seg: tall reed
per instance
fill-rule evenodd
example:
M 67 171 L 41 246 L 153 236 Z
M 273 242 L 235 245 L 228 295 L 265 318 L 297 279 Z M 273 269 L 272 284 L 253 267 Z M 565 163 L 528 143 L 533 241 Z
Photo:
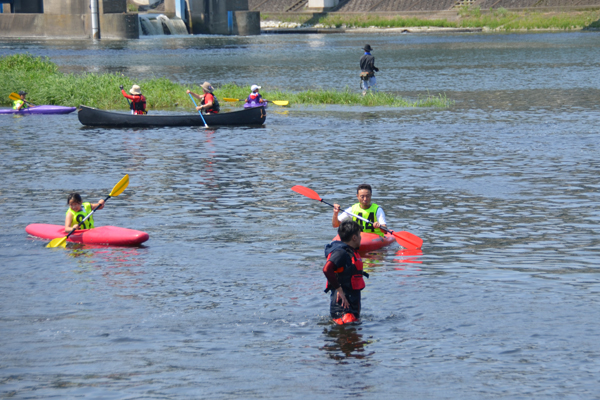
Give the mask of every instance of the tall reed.
M 192 107 L 191 101 L 186 93 L 186 88 L 197 93 L 202 93 L 198 85 L 184 85 L 162 78 L 135 80 L 118 73 L 102 73 L 66 74 L 59 72 L 57 66 L 47 58 L 33 56 L 29 54 L 19 54 L 10 56 L 0 57 L 0 104 L 10 105 L 9 94 L 21 90 L 27 90 L 29 101 L 38 104 L 73 106 L 85 105 L 103 109 L 128 109 L 128 104 L 119 90 L 119 84 L 128 89 L 134 84 L 140 85 L 147 100 L 148 109 L 171 109 L 175 107 Z M 432 96 L 412 101 L 389 93 L 371 93 L 365 96 L 347 89 L 341 90 L 310 90 L 298 92 L 272 90 L 262 93 L 264 98 L 270 100 L 287 100 L 292 104 L 339 104 L 373 106 L 412 107 L 448 107 L 454 103 L 444 95 Z M 218 99 L 229 98 L 245 99 L 249 92 L 249 87 L 229 83 L 216 87 L 215 94 Z

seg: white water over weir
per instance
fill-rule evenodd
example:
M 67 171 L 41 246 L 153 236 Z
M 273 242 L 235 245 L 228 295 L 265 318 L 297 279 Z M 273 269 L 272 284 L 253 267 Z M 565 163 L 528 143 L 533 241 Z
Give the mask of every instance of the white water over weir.
M 188 35 L 189 33 L 185 24 L 181 19 L 177 18 L 171 20 L 165 14 L 139 14 L 139 36 L 147 35 L 145 36 L 154 35 Z

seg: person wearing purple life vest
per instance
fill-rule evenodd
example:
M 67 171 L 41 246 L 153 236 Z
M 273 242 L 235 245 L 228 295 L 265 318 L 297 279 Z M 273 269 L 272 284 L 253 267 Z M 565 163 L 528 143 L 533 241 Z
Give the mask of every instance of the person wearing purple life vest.
M 261 93 L 260 95 L 259 91 L 262 87 L 257 85 L 252 85 L 251 88 L 251 92 L 247 99 L 246 98 L 246 103 L 254 105 L 258 105 L 265 102 L 266 101 L 262 99 Z

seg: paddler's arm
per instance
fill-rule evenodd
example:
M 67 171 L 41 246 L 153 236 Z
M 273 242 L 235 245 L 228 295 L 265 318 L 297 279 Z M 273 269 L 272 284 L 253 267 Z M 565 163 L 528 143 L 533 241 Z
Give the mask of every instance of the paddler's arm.
M 102 199 L 100 199 L 98 203 L 92 203 L 91 205 L 92 209 L 94 209 L 99 206 L 98 210 L 99 209 L 103 209 L 104 207 L 104 200 Z
M 204 99 L 204 95 L 199 95 L 193 92 L 188 89 L 188 90 L 185 91 L 187 92 L 185 93 L 190 94 L 200 100 L 203 100 Z
M 338 228 L 340 224 L 340 222 L 338 218 L 338 213 L 339 215 L 340 208 L 339 204 L 335 203 L 334 202 L 332 221 L 332 227 L 334 228 Z
M 323 268 L 323 272 L 327 279 L 329 283 L 329 287 L 332 290 L 337 291 L 337 300 L 341 299 L 343 308 L 349 308 L 349 304 L 346 298 L 342 288 L 337 278 L 337 274 L 334 272 L 339 268 L 332 261 L 328 261 Z
M 380 206 L 377 210 L 376 217 L 377 222 L 376 222 L 372 225 L 376 228 L 382 228 L 387 230 L 387 226 L 385 217 L 385 213 L 381 207 Z
M 73 214 L 68 212 L 65 218 L 65 232 L 69 233 L 75 228 L 73 227 L 72 226 L 73 218 Z

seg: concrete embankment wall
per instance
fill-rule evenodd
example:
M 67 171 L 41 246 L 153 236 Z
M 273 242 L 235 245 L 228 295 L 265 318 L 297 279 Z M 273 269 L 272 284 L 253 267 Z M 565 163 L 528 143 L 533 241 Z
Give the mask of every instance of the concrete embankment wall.
M 43 13 L 0 13 L 0 36 L 18 38 L 40 37 L 53 38 L 72 38 L 87 39 L 92 37 L 92 29 L 90 3 L 86 0 L 43 0 Z M 100 34 L 100 38 L 139 38 L 139 23 L 137 14 L 126 14 L 126 0 L 98 0 L 98 13 Z

